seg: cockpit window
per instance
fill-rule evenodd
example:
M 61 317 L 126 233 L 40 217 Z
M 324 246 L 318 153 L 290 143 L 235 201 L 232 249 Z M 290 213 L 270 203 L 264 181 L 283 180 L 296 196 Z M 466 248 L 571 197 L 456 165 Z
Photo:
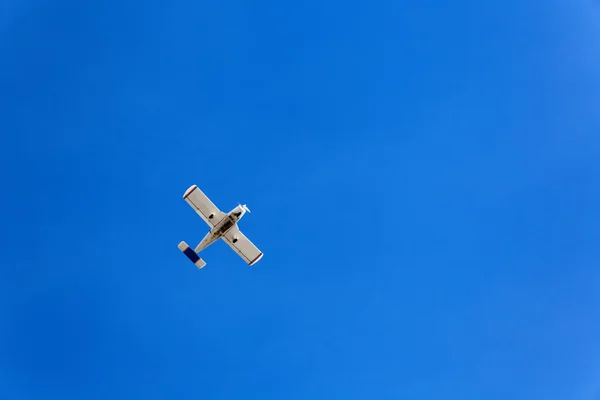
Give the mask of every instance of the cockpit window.
M 228 229 L 234 225 L 234 221 L 233 223 L 229 218 L 220 229 L 220 233 L 223 233 L 228 230 Z

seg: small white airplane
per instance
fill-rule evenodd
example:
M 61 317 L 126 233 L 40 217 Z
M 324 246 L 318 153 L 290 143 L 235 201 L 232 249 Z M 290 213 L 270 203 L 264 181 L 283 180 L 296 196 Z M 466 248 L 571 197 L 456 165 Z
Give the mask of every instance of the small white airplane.
M 250 266 L 254 265 L 263 257 L 263 253 L 239 230 L 237 223 L 243 216 L 247 212 L 251 211 L 244 205 L 239 205 L 228 213 L 221 212 L 212 202 L 196 185 L 192 185 L 183 195 L 184 199 L 209 226 L 210 230 L 194 250 L 184 241 L 179 242 L 178 248 L 200 269 L 205 266 L 206 262 L 199 257 L 198 253 L 221 238 Z

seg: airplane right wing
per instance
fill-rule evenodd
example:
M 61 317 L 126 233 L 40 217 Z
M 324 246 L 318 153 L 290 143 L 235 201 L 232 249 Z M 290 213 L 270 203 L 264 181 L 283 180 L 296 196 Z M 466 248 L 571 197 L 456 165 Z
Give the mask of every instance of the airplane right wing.
M 250 266 L 252 266 L 262 258 L 263 254 L 239 229 L 236 224 L 221 238 Z
M 212 202 L 196 185 L 193 185 L 185 191 L 183 198 L 207 224 L 212 228 L 226 216 L 226 214 L 218 209 Z

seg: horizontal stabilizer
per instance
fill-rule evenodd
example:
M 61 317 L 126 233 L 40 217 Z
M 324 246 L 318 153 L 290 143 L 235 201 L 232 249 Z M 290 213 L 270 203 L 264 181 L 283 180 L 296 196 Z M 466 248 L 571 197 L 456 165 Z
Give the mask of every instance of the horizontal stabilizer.
M 196 252 L 192 249 L 190 247 L 185 241 L 183 241 L 179 243 L 178 247 L 199 269 L 203 268 L 206 264 L 206 262 L 200 258 Z

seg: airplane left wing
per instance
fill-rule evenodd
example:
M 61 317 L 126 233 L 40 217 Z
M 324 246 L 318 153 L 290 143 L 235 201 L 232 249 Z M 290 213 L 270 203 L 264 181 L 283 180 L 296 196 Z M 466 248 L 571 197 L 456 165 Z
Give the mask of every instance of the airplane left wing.
M 218 209 L 212 202 L 196 185 L 192 185 L 184 194 L 183 198 L 210 227 L 212 228 L 226 216 L 226 214 Z
M 249 266 L 252 266 L 262 258 L 263 254 L 239 229 L 236 225 L 229 230 L 222 238 Z

